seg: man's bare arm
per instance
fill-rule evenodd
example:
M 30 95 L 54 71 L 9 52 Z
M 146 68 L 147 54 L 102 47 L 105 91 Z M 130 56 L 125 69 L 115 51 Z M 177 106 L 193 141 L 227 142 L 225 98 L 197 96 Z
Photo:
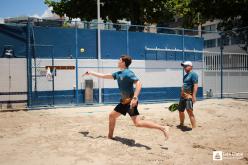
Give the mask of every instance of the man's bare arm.
M 87 71 L 85 75 L 91 75 L 99 78 L 110 79 L 114 79 L 112 75 L 113 74 L 108 74 L 100 73 L 92 71 Z
M 137 105 L 138 97 L 140 93 L 142 86 L 141 82 L 138 80 L 139 81 L 135 81 L 134 83 L 136 87 L 135 86 L 135 90 L 133 98 L 131 101 L 130 105 L 132 106 L 130 107 L 135 107 L 133 106 Z
M 182 84 L 181 91 L 181 97 L 185 96 L 184 95 L 184 89 Z
M 194 84 L 193 91 L 193 102 L 197 101 L 196 100 L 196 96 L 198 88 L 198 84 Z
M 139 81 L 135 81 L 134 84 L 136 85 L 134 95 L 134 97 L 138 97 L 138 96 L 140 93 L 142 86 L 141 82 L 138 80 Z

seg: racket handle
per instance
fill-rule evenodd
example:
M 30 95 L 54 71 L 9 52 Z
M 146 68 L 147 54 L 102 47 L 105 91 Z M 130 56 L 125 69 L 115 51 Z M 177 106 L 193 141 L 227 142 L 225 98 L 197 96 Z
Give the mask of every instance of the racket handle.
M 130 113 L 133 114 L 134 112 L 134 107 L 131 107 L 130 109 Z
M 89 75 L 89 72 L 87 71 L 81 76 Z

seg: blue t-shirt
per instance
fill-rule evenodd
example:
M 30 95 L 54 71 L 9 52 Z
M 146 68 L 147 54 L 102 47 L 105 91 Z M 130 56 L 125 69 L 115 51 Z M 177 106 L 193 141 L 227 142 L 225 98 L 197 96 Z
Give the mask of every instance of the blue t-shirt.
M 140 80 L 136 77 L 136 76 L 132 71 L 128 69 L 125 69 L 121 71 L 114 72 L 112 75 L 115 80 L 117 80 L 119 89 L 121 93 L 121 98 L 128 98 L 133 97 L 134 91 L 133 85 L 134 81 Z
M 188 94 L 192 94 L 193 92 L 194 83 L 195 84 L 199 83 L 198 82 L 198 75 L 194 72 L 192 71 L 190 72 L 185 75 L 184 74 L 183 81 L 183 86 L 184 92 Z

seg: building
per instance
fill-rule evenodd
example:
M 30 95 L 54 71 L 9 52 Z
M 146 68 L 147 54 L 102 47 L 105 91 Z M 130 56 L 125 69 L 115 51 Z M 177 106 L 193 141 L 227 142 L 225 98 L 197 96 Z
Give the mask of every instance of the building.
M 217 31 L 218 24 L 220 23 L 220 20 L 214 20 L 212 21 L 208 21 L 200 26 L 198 28 L 201 35 L 204 39 L 204 91 L 211 91 L 215 97 L 220 97 L 222 92 L 223 97 L 235 97 L 248 98 L 248 88 L 247 84 L 248 80 L 248 54 L 244 48 L 244 42 L 239 36 L 235 35 L 235 32 L 232 32 L 232 35 L 226 36 L 223 40 L 223 53 L 221 57 L 221 39 L 220 32 Z M 221 77 L 221 70 L 222 72 L 222 80 Z
M 2 18 L 0 18 L 0 24 L 4 24 L 4 19 Z
M 28 19 L 30 20 L 32 24 L 36 26 L 55 27 L 62 27 L 64 24 L 65 19 L 64 18 L 54 17 L 48 17 L 44 19 L 42 19 L 35 17 L 30 17 L 25 16 L 21 17 L 17 17 L 9 18 L 4 19 L 4 22 L 7 24 L 16 24 L 20 25 L 21 24 L 26 25 L 28 21 Z
M 218 52 L 220 51 L 221 37 L 217 29 L 218 25 L 220 22 L 220 20 L 214 20 L 212 21 L 208 21 L 200 26 L 199 26 L 198 30 L 202 32 L 202 36 L 204 39 L 204 50 L 212 52 Z M 223 41 L 224 48 L 224 52 L 232 53 L 248 53 L 242 48 L 244 45 L 244 41 L 239 38 L 239 36 L 235 36 L 235 32 L 234 35 L 225 37 Z

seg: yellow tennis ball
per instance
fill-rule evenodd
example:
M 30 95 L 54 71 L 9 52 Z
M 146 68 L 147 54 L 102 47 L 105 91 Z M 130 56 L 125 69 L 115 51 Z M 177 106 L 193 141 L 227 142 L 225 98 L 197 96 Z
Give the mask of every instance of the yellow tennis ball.
M 82 53 L 86 50 L 83 48 L 81 48 L 80 51 Z

